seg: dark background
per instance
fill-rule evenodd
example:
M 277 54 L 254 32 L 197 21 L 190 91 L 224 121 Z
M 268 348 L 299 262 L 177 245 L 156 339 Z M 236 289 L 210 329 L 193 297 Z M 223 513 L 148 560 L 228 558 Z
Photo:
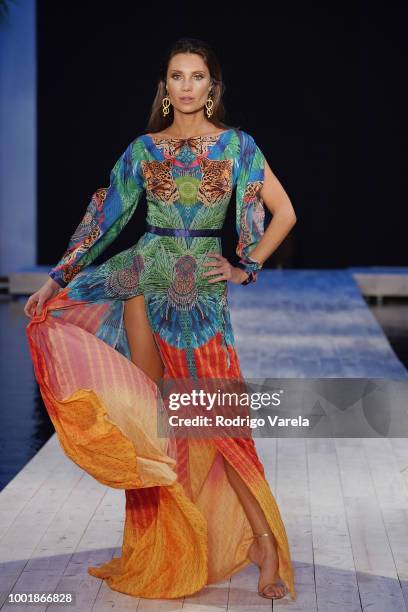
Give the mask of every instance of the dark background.
M 212 45 L 221 62 L 225 84 L 226 123 L 251 133 L 292 201 L 298 222 L 264 267 L 339 268 L 351 266 L 408 265 L 405 237 L 407 225 L 407 153 L 405 117 L 407 100 L 405 72 L 407 56 L 406 10 L 402 3 L 308 4 L 294 10 L 293 5 L 272 5 L 269 14 L 251 15 L 234 5 L 217 5 L 217 15 L 206 15 L 204 6 L 195 15 L 174 14 L 181 4 L 153 3 L 149 9 L 137 2 L 102 3 L 98 2 L 67 3 L 38 0 L 38 264 L 56 265 L 96 188 L 109 185 L 109 173 L 116 160 L 135 137 L 146 132 L 147 118 L 156 91 L 158 64 L 168 46 L 182 36 L 200 37 Z M 96 263 L 134 244 L 143 231 L 146 205 L 144 197 L 129 224 Z M 235 196 L 233 192 L 224 232 L 224 255 L 232 259 L 237 238 L 234 225 Z

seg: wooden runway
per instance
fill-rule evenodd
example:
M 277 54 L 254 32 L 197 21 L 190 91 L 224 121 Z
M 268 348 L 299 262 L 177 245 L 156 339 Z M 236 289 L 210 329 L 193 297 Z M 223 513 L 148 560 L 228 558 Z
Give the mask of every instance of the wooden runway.
M 65 457 L 54 434 L 35 456 L 0 493 L 0 586 L 2 610 L 76 610 L 80 611 L 133 610 L 205 612 L 219 610 L 246 612 L 286 609 L 309 612 L 349 611 L 396 612 L 408 610 L 408 438 L 255 439 L 273 493 L 276 497 L 287 529 L 296 575 L 297 602 L 292 602 L 288 596 L 275 604 L 256 595 L 258 569 L 250 566 L 227 581 L 204 589 L 196 595 L 175 600 L 150 600 L 133 598 L 113 591 L 87 573 L 87 566 L 99 564 L 119 554 L 124 514 L 124 492 L 102 486 Z M 255 285 L 246 287 L 229 286 L 232 321 L 243 372 L 248 377 L 408 377 L 407 371 L 391 349 L 386 337 L 367 307 L 351 275 L 345 271 L 265 271 Z M 75 591 L 77 606 L 7 606 L 6 597 L 9 591 Z

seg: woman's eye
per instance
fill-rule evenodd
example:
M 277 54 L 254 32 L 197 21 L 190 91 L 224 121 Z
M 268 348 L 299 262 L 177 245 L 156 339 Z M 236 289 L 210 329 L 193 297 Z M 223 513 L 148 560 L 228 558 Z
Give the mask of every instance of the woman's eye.
M 194 76 L 199 77 L 200 81 L 203 77 L 204 79 L 204 76 L 200 74 Z M 180 76 L 181 75 L 172 75 L 174 79 L 175 78 L 176 78 Z

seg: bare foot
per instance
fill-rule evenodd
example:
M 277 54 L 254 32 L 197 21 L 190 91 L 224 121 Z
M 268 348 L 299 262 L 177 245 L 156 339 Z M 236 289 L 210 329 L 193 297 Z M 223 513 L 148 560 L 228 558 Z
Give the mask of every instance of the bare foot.
M 255 538 L 249 548 L 248 553 L 250 560 L 260 568 L 260 573 L 258 585 L 258 591 L 263 593 L 269 597 L 280 598 L 284 596 L 287 592 L 286 587 L 281 585 L 279 575 L 277 571 L 278 565 L 278 559 L 276 549 L 275 537 L 271 534 L 270 538 L 263 536 Z M 271 583 L 279 583 L 273 586 Z M 266 589 L 266 585 L 271 585 Z

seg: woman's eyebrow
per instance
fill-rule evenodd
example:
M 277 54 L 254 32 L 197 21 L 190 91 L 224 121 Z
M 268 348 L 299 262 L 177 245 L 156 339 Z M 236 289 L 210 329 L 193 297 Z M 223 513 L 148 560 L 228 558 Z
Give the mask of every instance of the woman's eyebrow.
M 204 71 L 202 70 L 194 70 L 196 71 L 192 71 L 192 73 L 204 73 Z M 181 73 L 185 71 L 182 70 L 174 69 L 172 69 L 172 72 L 181 72 Z

